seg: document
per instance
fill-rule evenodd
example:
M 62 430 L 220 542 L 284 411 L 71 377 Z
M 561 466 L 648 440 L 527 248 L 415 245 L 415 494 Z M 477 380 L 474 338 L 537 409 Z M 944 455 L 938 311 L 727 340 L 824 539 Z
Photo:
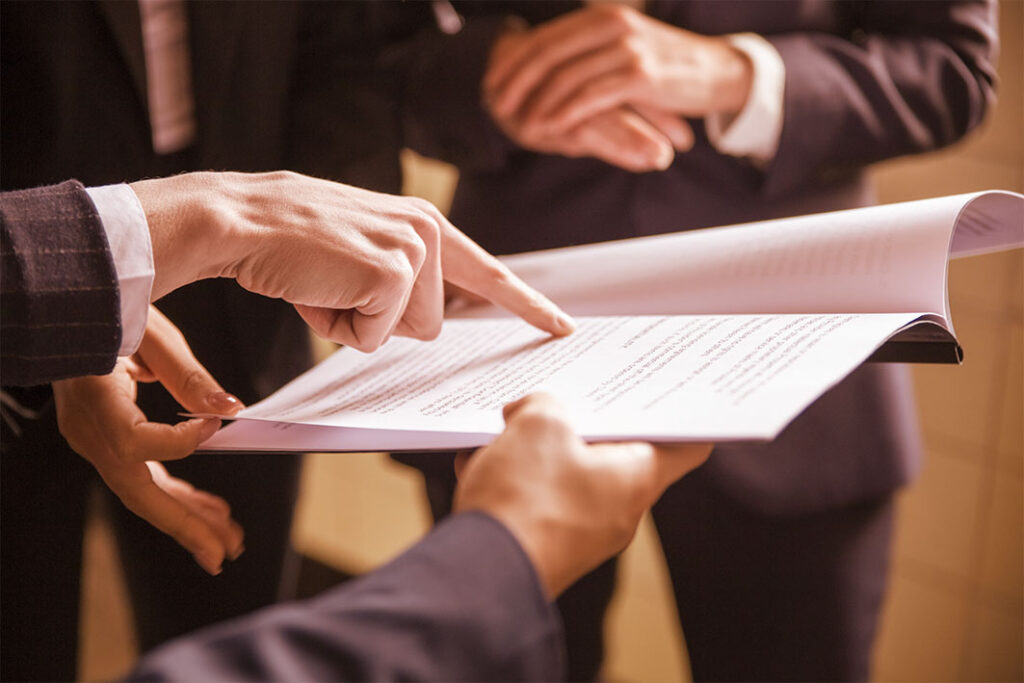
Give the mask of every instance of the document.
M 505 261 L 521 276 L 578 317 L 578 331 L 557 340 L 488 306 L 454 305 L 439 338 L 431 343 L 396 338 L 372 355 L 344 348 L 265 400 L 240 412 L 238 419 L 202 445 L 204 450 L 344 451 L 457 449 L 484 445 L 502 430 L 501 406 L 533 391 L 547 391 L 563 401 L 578 432 L 590 441 L 723 442 L 773 439 L 808 405 L 867 359 L 958 363 L 963 355 L 954 335 L 945 291 L 948 258 L 1024 246 L 1024 196 L 991 192 L 517 255 Z

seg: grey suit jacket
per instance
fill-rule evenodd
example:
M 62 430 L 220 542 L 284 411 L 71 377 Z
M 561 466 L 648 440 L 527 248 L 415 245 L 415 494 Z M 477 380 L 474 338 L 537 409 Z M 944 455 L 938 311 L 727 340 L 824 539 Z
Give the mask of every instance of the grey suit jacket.
M 646 11 L 655 18 L 698 33 L 717 34 L 750 31 L 763 35 L 776 47 L 785 65 L 784 120 L 777 154 L 765 169 L 717 152 L 707 140 L 701 121 L 693 121 L 697 143 L 663 172 L 632 174 L 595 160 L 541 155 L 520 149 L 497 128 L 481 104 L 480 84 L 494 37 L 511 14 L 537 24 L 580 7 L 578 2 L 464 2 L 454 5 L 466 18 L 465 29 L 451 37 L 427 27 L 397 68 L 405 83 L 404 129 L 408 146 L 459 165 L 460 177 L 451 212 L 453 222 L 493 253 L 510 253 L 861 206 L 874 201 L 865 171 L 871 162 L 949 145 L 977 126 L 994 100 L 995 10 L 994 1 L 823 2 L 819 0 L 649 0 Z M 794 514 L 838 506 L 889 492 L 912 477 L 918 462 L 918 438 L 908 376 L 902 367 L 865 366 L 811 407 L 770 445 L 719 447 L 704 468 L 721 493 L 764 513 Z
M 563 677 L 562 631 L 558 617 L 544 597 L 532 567 L 518 543 L 502 525 L 484 513 L 472 512 L 454 515 L 392 563 L 360 579 L 304 603 L 285 604 L 178 639 L 146 656 L 130 678 L 134 680 L 377 681 L 553 681 Z
M 58 185 L 0 194 L 0 244 L 2 292 L 0 299 L 0 359 L 0 375 L 4 384 L 31 385 L 83 374 L 104 374 L 112 369 L 121 340 L 118 281 L 105 233 L 89 196 L 78 181 L 68 181 Z

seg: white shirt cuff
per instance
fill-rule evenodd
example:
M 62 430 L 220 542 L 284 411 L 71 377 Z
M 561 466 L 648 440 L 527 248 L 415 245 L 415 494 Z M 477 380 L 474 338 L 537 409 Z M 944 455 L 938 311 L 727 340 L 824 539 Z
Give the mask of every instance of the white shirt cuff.
M 145 214 L 134 191 L 126 184 L 86 188 L 103 224 L 119 281 L 122 340 L 118 355 L 130 355 L 136 351 L 144 335 L 154 276 L 154 268 L 151 240 Z
M 745 157 L 759 163 L 768 163 L 775 155 L 782 129 L 785 80 L 785 65 L 780 55 L 771 43 L 759 35 L 751 33 L 744 33 L 726 36 L 731 45 L 745 54 L 752 61 L 753 73 L 751 89 L 744 107 L 737 115 L 725 114 L 713 114 L 705 117 L 705 127 L 710 143 L 721 153 L 738 157 Z

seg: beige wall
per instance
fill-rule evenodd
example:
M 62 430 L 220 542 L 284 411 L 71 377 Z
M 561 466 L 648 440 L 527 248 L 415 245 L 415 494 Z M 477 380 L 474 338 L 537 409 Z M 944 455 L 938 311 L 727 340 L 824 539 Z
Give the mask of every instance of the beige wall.
M 914 371 L 928 456 L 921 478 L 900 497 L 892 577 L 874 669 L 876 680 L 1024 680 L 1023 643 L 1022 549 L 1024 465 L 1024 253 L 1019 251 L 956 262 L 951 266 L 949 287 L 955 325 L 967 353 L 963 367 L 916 367 Z M 418 538 L 428 526 L 428 516 L 416 475 L 376 454 L 353 456 L 310 456 L 304 473 L 302 498 L 294 531 L 295 546 L 314 557 L 349 569 L 368 570 Z M 1002 2 L 1003 74 L 999 109 L 980 134 L 950 151 L 882 165 L 876 174 L 883 202 L 994 188 L 1024 191 L 1024 3 L 1018 0 Z M 626 556 L 609 626 L 610 644 L 607 679 L 625 681 L 687 680 L 686 659 L 656 538 L 647 521 Z M 109 534 L 101 524 L 93 524 L 88 535 L 83 678 L 103 680 L 124 671 L 134 656 L 123 596 L 109 552 Z M 447 205 L 454 174 L 449 167 L 409 156 L 411 192 Z

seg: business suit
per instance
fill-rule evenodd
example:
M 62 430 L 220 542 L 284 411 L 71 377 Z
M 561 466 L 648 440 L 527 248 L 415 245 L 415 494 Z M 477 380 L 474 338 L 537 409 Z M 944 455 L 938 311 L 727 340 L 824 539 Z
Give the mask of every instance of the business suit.
M 561 675 L 560 624 L 522 547 L 502 524 L 481 511 L 459 514 L 382 569 L 308 602 L 283 605 L 187 636 L 145 657 L 131 677 L 138 680 L 554 680 Z M 99 217 L 81 183 L 69 181 L 54 186 L 0 194 L 0 232 L 2 236 L 3 368 L 22 383 L 38 383 L 71 375 L 108 372 L 121 339 L 116 272 Z M 66 331 L 86 322 L 105 331 L 76 338 Z M 37 352 L 53 342 L 57 354 Z M 82 302 L 90 303 L 93 310 L 81 311 Z M 59 259 L 52 257 L 56 247 L 63 250 Z M 43 651 L 49 643 L 44 640 L 35 644 Z M 53 615 L 35 615 L 42 622 Z
M 492 253 L 509 253 L 860 206 L 874 201 L 864 170 L 874 161 L 932 149 L 954 142 L 979 124 L 994 98 L 995 9 L 993 3 L 947 2 L 828 3 L 799 0 L 774 2 L 672 2 L 652 0 L 645 7 L 653 18 L 705 35 L 755 31 L 772 43 L 785 64 L 784 119 L 777 152 L 764 168 L 717 152 L 695 120 L 696 144 L 662 173 L 632 174 L 594 160 L 546 156 L 520 149 L 500 132 L 481 103 L 480 85 L 492 42 L 510 14 L 536 25 L 579 7 L 578 3 L 456 3 L 467 24 L 457 36 L 427 30 L 410 52 L 404 113 L 408 144 L 423 153 L 457 163 L 461 174 L 450 214 L 453 221 Z M 911 479 L 920 462 L 908 376 L 902 367 L 865 366 L 811 407 L 771 444 L 719 446 L 705 466 L 669 490 L 653 512 L 668 559 L 696 679 L 803 678 L 864 678 L 886 575 L 892 492 Z M 585 589 L 565 597 L 591 617 L 566 616 L 573 677 L 594 678 L 600 657 L 600 615 L 614 585 L 614 565 L 606 565 Z M 443 513 L 451 482 L 440 475 L 427 476 L 434 510 Z M 815 614 L 794 605 L 828 604 Z M 578 637 L 585 652 L 574 659 L 573 644 Z M 574 622 L 589 634 L 574 635 Z
M 361 60 L 372 37 L 361 20 L 362 7 L 274 3 L 187 3 L 197 136 L 190 149 L 164 158 L 152 152 L 138 11 L 134 2 L 2 3 L 2 157 L 0 175 L 5 189 L 31 187 L 73 176 L 90 186 L 198 169 L 257 171 L 284 168 L 383 189 L 395 189 L 396 165 L 369 162 L 396 156 L 387 145 L 390 113 L 382 96 L 358 95 L 370 82 Z M 57 433 L 52 407 L 44 403 L 42 419 L 25 422 L 21 439 L 4 434 L 3 556 L 24 558 L 19 564 L 4 564 L 4 671 L 14 677 L 73 678 L 82 525 L 91 468 L 67 448 Z M 172 473 L 231 502 L 234 516 L 249 532 L 246 553 L 219 577 L 207 577 L 169 540 L 115 503 L 112 508 L 143 650 L 194 627 L 246 612 L 276 599 L 283 570 L 300 462 L 297 456 L 257 455 L 242 457 L 203 456 L 174 464 Z M 247 403 L 263 397 L 309 365 L 307 330 L 289 305 L 250 294 L 229 281 L 203 281 L 163 298 L 158 305 L 183 331 L 198 358 L 226 388 Z M 176 422 L 178 407 L 159 387 L 141 386 L 139 402 L 151 420 Z M 42 584 L 54 624 L 40 624 L 31 602 Z M 25 496 L 46 490 L 53 515 L 34 516 Z M 52 644 L 45 654 L 33 646 L 42 637 Z M 370 121 L 379 135 L 364 134 Z

